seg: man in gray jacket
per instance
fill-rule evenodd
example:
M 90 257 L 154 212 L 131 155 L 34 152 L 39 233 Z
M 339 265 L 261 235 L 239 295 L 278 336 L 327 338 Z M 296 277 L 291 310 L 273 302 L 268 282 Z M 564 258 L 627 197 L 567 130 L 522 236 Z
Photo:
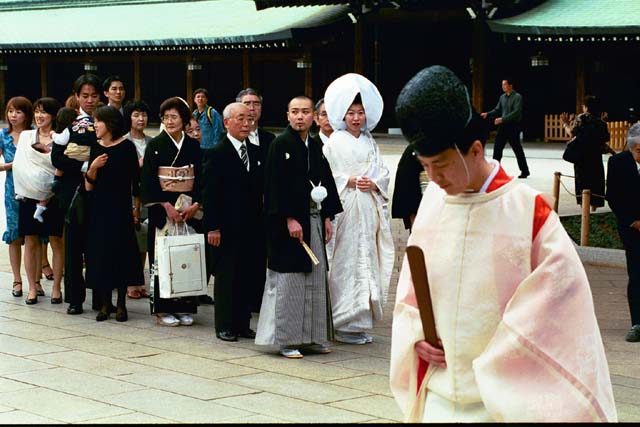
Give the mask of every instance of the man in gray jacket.
M 494 123 L 497 127 L 497 133 L 494 144 L 493 155 L 494 160 L 501 161 L 503 150 L 508 140 L 516 156 L 519 168 L 521 172 L 518 178 L 527 178 L 530 174 L 522 145 L 520 139 L 521 126 L 523 106 L 522 96 L 513 89 L 513 83 L 511 79 L 504 79 L 502 82 L 502 89 L 504 93 L 500 97 L 498 103 L 494 109 L 488 112 L 481 113 L 481 118 L 487 118 L 494 119 Z

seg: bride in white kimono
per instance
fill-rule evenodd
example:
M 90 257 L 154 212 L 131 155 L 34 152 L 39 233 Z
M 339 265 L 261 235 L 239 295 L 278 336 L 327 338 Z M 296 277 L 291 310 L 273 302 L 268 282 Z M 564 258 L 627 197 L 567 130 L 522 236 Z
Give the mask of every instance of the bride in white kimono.
M 347 74 L 337 79 L 328 87 L 324 97 L 327 114 L 334 131 L 323 149 L 332 171 L 344 210 L 333 222 L 334 236 L 330 245 L 329 282 L 336 341 L 354 344 L 370 343 L 374 339 L 364 331 L 372 329 L 374 321 L 381 318 L 386 301 L 394 259 L 394 248 L 390 227 L 388 186 L 390 179 L 388 168 L 383 164 L 378 147 L 370 132 L 377 125 L 382 113 L 383 101 L 376 87 L 364 77 L 356 74 Z

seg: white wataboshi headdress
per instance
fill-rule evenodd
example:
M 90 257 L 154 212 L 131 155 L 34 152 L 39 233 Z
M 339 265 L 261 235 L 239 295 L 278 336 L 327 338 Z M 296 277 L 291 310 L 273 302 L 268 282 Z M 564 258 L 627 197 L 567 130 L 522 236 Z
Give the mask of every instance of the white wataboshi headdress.
M 349 73 L 338 78 L 331 83 L 326 90 L 324 98 L 325 106 L 329 122 L 334 130 L 339 130 L 346 129 L 346 125 L 343 118 L 359 92 L 366 115 L 365 128 L 370 131 L 373 130 L 381 118 L 383 109 L 383 100 L 376 86 L 364 76 L 354 73 Z

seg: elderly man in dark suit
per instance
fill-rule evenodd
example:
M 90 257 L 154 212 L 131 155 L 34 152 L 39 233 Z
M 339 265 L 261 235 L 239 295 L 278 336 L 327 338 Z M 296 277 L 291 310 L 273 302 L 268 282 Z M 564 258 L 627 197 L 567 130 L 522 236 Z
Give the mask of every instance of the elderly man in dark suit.
M 243 103 L 233 103 L 226 106 L 223 112 L 223 122 L 227 132 L 225 138 L 208 153 L 204 163 L 203 181 L 204 223 L 208 243 L 214 247 L 211 255 L 214 259 L 215 277 L 214 297 L 216 302 L 215 315 L 216 336 L 223 341 L 237 341 L 238 337 L 255 338 L 255 333 L 250 328 L 251 293 L 253 289 L 254 271 L 265 268 L 264 250 L 254 243 L 254 236 L 263 234 L 262 199 L 264 174 L 258 148 L 246 141 L 250 130 L 249 110 Z
M 636 123 L 629 129 L 627 137 L 627 145 L 630 151 L 624 151 L 613 156 L 608 161 L 606 198 L 618 221 L 618 231 L 625 249 L 627 268 L 629 278 L 627 294 L 631 317 L 632 326 L 625 338 L 627 342 L 640 342 L 640 123 Z

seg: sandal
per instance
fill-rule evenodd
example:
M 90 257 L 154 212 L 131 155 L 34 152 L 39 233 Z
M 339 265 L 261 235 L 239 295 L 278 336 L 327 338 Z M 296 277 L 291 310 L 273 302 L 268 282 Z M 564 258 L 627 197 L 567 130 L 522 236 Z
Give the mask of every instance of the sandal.
M 49 263 L 47 263 L 42 266 L 42 272 L 46 279 L 49 280 L 53 280 L 54 278 L 53 270 L 52 269 Z M 48 274 L 44 270 L 48 268 L 50 272 L 52 273 Z
M 139 293 L 141 298 L 150 298 L 151 296 L 147 291 L 147 290 L 143 288 L 138 290 Z
M 131 299 L 139 299 L 141 298 L 141 294 L 139 290 L 138 289 L 134 289 L 127 292 L 127 297 Z
M 45 293 L 43 288 L 39 281 L 36 282 L 37 292 L 37 296 L 45 296 Z
M 22 282 L 20 281 L 14 281 L 13 284 L 12 295 L 15 297 L 20 297 L 23 295 L 22 286 Z M 21 289 L 17 289 L 18 286 Z

